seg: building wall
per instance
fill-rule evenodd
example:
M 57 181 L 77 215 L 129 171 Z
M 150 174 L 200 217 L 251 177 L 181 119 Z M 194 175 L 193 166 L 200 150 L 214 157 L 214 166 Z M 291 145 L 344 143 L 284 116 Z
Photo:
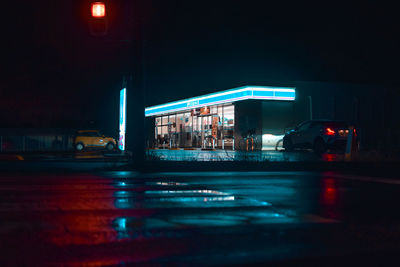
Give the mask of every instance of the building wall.
M 262 125 L 262 134 L 283 135 L 285 132 L 285 130 L 293 126 L 294 122 L 294 102 L 290 101 L 264 101 L 261 103 Z
M 294 125 L 302 121 L 310 119 L 310 95 L 312 100 L 312 118 L 317 119 L 328 119 L 343 120 L 356 126 L 358 130 L 358 136 L 360 140 L 361 149 L 370 150 L 384 150 L 391 151 L 400 149 L 400 115 L 397 102 L 400 96 L 398 88 L 379 85 L 374 86 L 370 85 L 366 85 L 342 83 L 296 82 L 296 98 L 294 112 Z
M 294 107 L 295 103 L 292 101 L 263 101 L 261 104 L 261 110 L 262 134 L 261 138 L 262 142 L 262 150 L 273 150 L 276 146 L 279 141 L 283 139 L 283 136 L 287 130 L 291 128 L 294 123 Z
M 253 100 L 246 101 L 242 101 L 234 103 L 235 109 L 235 132 L 234 136 L 235 140 L 235 148 L 236 150 L 240 149 L 241 141 L 244 138 L 249 134 L 261 135 L 262 131 L 261 112 L 261 101 Z
M 261 134 L 261 120 L 260 122 L 261 116 L 260 112 L 261 110 L 261 101 L 247 100 L 248 101 L 235 102 L 235 132 L 240 136 L 246 136 L 250 132 L 257 134 Z
M 145 134 L 146 140 L 146 148 L 153 148 L 156 140 L 155 139 L 155 117 L 150 117 L 145 119 L 145 124 L 146 136 Z

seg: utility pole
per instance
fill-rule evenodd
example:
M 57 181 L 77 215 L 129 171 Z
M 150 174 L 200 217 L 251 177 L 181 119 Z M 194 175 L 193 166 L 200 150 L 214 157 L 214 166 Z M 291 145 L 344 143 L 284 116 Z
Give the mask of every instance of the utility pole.
M 124 7 L 126 7 L 125 12 L 117 14 L 117 11 L 113 9 L 113 3 L 108 0 L 89 0 L 90 13 L 89 20 L 89 30 L 91 35 L 99 39 L 99 41 L 113 41 L 105 39 L 110 37 L 109 19 L 119 16 L 123 18 L 121 23 L 123 23 L 127 26 L 130 37 L 128 41 L 129 45 L 129 50 L 126 57 L 128 61 L 126 65 L 126 71 L 120 74 L 124 76 L 123 88 L 120 89 L 126 88 L 126 115 L 127 119 L 125 127 L 125 138 L 126 150 L 132 152 L 133 160 L 137 166 L 141 166 L 145 158 L 145 113 L 144 90 L 144 74 L 143 65 L 144 55 L 143 51 L 144 47 L 145 9 L 144 1 L 134 1 L 126 0 Z M 121 42 L 123 40 L 113 40 Z
M 144 91 L 144 73 L 143 69 L 144 51 L 144 29 L 145 29 L 143 16 L 140 11 L 139 2 L 131 2 L 131 19 L 132 31 L 130 63 L 129 77 L 127 81 L 127 116 L 129 119 L 127 122 L 127 145 L 126 143 L 127 149 L 133 153 L 133 161 L 136 166 L 141 166 L 145 159 L 145 114 Z

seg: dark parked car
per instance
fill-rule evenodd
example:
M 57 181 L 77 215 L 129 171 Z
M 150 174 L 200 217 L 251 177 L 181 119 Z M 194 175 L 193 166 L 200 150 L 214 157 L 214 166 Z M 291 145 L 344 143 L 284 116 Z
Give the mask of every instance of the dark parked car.
M 317 153 L 322 153 L 331 148 L 345 149 L 349 132 L 348 124 L 340 121 L 326 120 L 309 120 L 301 123 L 292 130 L 286 133 L 283 139 L 283 146 L 287 152 L 298 148 L 307 149 L 313 149 Z

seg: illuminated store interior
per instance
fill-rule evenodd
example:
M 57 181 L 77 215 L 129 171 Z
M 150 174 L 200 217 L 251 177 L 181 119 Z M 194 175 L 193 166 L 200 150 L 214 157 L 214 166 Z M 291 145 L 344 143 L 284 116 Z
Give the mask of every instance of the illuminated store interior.
M 259 144 L 258 149 L 266 149 L 266 144 L 272 140 L 278 141 L 284 130 L 284 124 L 268 123 L 263 116 L 271 118 L 271 114 L 268 110 L 268 106 L 274 106 L 279 105 L 283 113 L 292 111 L 291 105 L 295 99 L 295 88 L 282 87 L 250 86 L 245 86 L 201 96 L 163 104 L 145 108 L 145 116 L 152 121 L 152 127 L 155 133 L 150 137 L 149 147 L 154 148 L 177 149 L 177 148 L 196 149 L 239 149 L 239 144 L 245 136 L 259 137 Z M 287 116 L 281 116 L 275 116 L 281 120 L 287 120 Z

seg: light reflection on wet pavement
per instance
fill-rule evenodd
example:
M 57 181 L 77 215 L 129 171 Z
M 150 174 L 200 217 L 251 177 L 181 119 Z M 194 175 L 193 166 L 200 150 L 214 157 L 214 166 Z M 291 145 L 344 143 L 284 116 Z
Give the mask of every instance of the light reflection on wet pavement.
M 178 150 L 160 149 L 147 150 L 147 154 L 150 159 L 173 161 L 244 161 L 248 162 L 250 161 L 261 162 L 265 161 L 274 162 L 284 162 L 307 161 L 344 161 L 344 151 L 337 152 L 333 151 L 322 155 L 317 155 L 310 150 L 296 151 L 291 152 L 270 150 L 260 151 L 251 151 L 247 152 L 227 150 L 217 150 L 213 151 L 205 150 L 186 150 L 182 149 Z
M 204 259 L 210 265 L 244 263 L 294 257 L 308 254 L 302 250 L 323 251 L 329 245 L 322 238 L 333 234 L 328 229 L 336 229 L 345 217 L 337 206 L 343 199 L 341 186 L 338 180 L 313 173 L 253 173 L 249 174 L 227 173 L 183 173 L 140 174 L 132 172 L 109 172 L 94 174 L 15 174 L 3 175 L 0 180 L 0 211 L 1 215 L 0 230 L 2 258 L 3 265 L 60 265 L 64 266 L 99 265 L 117 265 L 147 263 L 157 263 L 164 264 L 171 261 L 186 265 L 205 265 Z M 312 233 L 310 242 L 305 245 L 304 240 L 306 233 Z M 24 257 L 19 256 L 24 250 Z

